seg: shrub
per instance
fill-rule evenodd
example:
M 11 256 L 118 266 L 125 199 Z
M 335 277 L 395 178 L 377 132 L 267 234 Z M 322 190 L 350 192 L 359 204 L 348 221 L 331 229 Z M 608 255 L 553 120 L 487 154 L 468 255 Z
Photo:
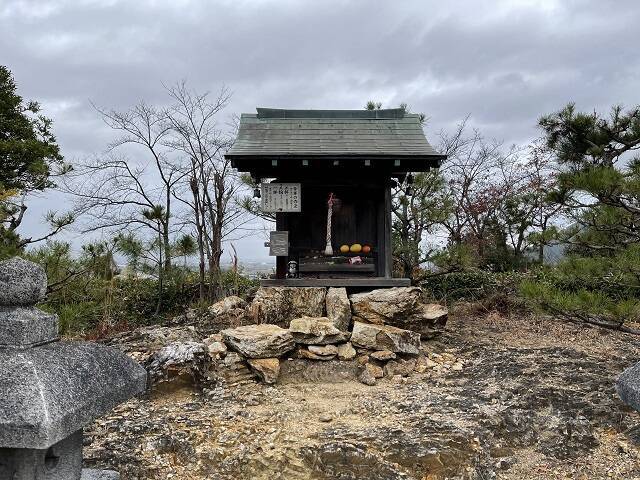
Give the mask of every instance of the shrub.
M 453 272 L 442 274 L 436 274 L 426 277 L 420 284 L 428 296 L 435 300 L 449 303 L 460 300 L 469 301 L 475 301 L 487 299 L 493 295 L 499 294 L 509 296 L 516 296 L 519 284 L 528 275 L 520 272 L 508 272 L 498 273 L 481 270 L 469 270 L 467 271 Z

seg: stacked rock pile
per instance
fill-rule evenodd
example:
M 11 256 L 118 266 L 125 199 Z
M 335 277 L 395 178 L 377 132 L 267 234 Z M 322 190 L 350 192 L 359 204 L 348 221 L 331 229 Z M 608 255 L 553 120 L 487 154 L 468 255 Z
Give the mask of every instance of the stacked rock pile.
M 256 377 L 272 385 L 279 377 L 307 381 L 337 380 L 358 377 L 363 383 L 373 385 L 379 378 L 388 377 L 400 381 L 413 371 L 437 375 L 461 369 L 462 363 L 449 352 L 429 353 L 421 343 L 443 331 L 447 318 L 446 307 L 424 302 L 421 289 L 417 287 L 388 288 L 348 295 L 345 288 L 295 287 L 265 287 L 258 290 L 251 303 L 237 297 L 228 297 L 200 312 L 193 310 L 174 319 L 173 326 L 156 326 L 144 327 L 112 337 L 107 343 L 117 345 L 147 368 L 153 387 L 162 390 L 186 385 L 207 388 L 220 381 L 230 385 L 253 382 Z
M 252 317 L 260 323 L 222 330 L 210 343 L 209 351 L 225 357 L 225 364 L 241 365 L 245 359 L 248 367 L 267 383 L 276 383 L 282 359 L 300 359 L 318 361 L 344 361 L 355 360 L 359 369 L 358 379 L 366 385 L 374 385 L 379 378 L 405 376 L 417 369 L 424 372 L 433 364 L 434 371 L 447 368 L 445 359 L 422 357 L 424 361 L 418 366 L 417 358 L 421 353 L 421 340 L 431 338 L 443 330 L 447 320 L 447 309 L 439 305 L 422 303 L 422 291 L 417 287 L 401 287 L 375 290 L 348 296 L 345 288 L 301 288 L 270 287 L 260 289 L 253 303 L 247 307 Z M 323 299 L 322 304 L 318 308 L 318 299 Z M 226 361 L 230 354 L 233 362 Z

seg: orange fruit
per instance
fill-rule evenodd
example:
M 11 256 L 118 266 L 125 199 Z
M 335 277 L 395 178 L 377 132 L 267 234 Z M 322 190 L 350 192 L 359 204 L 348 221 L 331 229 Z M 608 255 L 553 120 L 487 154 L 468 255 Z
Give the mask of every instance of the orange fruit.
M 362 251 L 362 246 L 359 244 L 358 243 L 351 245 L 350 250 L 353 253 L 358 253 Z
M 348 253 L 350 247 L 347 245 L 343 245 L 341 246 L 340 247 L 340 252 L 343 253 Z
M 362 252 L 366 254 L 370 253 L 371 251 L 371 247 L 368 245 L 364 245 L 362 248 Z

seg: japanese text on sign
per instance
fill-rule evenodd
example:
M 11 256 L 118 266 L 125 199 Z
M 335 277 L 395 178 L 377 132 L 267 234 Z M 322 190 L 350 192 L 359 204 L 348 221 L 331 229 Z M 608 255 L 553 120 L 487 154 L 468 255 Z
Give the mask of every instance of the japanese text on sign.
M 263 183 L 261 186 L 261 207 L 263 212 L 301 212 L 301 188 L 300 183 Z

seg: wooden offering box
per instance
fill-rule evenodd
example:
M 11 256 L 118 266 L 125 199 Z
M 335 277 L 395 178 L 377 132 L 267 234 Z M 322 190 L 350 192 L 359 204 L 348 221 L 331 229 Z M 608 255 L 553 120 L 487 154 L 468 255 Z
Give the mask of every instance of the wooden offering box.
M 257 108 L 257 114 L 242 114 L 237 140 L 226 156 L 239 171 L 249 172 L 256 181 L 268 187 L 262 189 L 269 198 L 262 204 L 276 213 L 276 230 L 288 232 L 289 247 L 286 255 L 276 256 L 276 278 L 263 280 L 262 285 L 378 287 L 409 285 L 409 279 L 392 278 L 391 209 L 391 190 L 393 182 L 404 179 L 408 173 L 428 170 L 437 166 L 444 157 L 433 150 L 425 138 L 418 115 L 408 114 L 402 109 L 378 110 L 286 110 Z M 342 246 L 368 247 L 362 251 L 341 252 Z M 292 276 L 290 267 L 293 261 L 296 273 Z

